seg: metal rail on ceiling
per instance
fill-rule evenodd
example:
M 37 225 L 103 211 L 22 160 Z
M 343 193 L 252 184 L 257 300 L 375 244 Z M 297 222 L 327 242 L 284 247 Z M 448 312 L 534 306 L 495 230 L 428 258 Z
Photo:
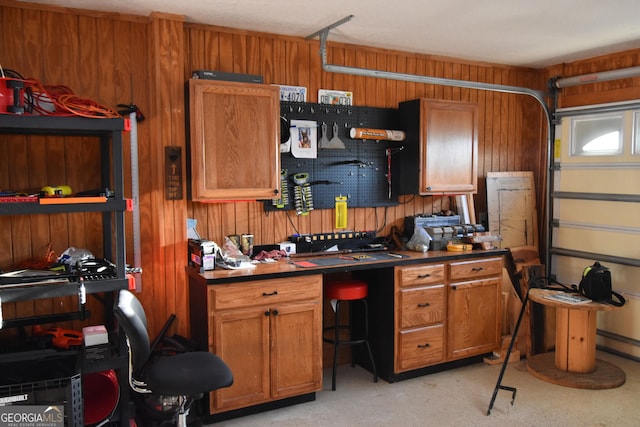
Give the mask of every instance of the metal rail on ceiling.
M 547 167 L 551 168 L 553 161 L 553 149 L 552 145 L 554 128 L 552 124 L 552 114 L 547 105 L 544 92 L 524 87 L 494 84 L 473 81 L 450 79 L 369 69 L 329 64 L 327 62 L 326 44 L 329 31 L 351 20 L 354 15 L 350 15 L 306 37 L 307 41 L 319 35 L 320 41 L 320 53 L 323 71 L 328 72 L 412 82 L 481 90 L 529 96 L 536 100 L 543 110 L 547 125 Z M 551 186 L 551 177 L 547 181 L 545 194 L 546 200 L 550 200 Z M 547 247 L 550 246 L 550 235 L 551 225 L 547 224 L 547 231 Z M 550 218 L 549 203 L 545 203 L 545 218 Z M 550 258 L 547 250 L 546 268 L 550 263 Z M 554 176 L 551 169 L 548 177 Z
M 542 108 L 547 124 L 547 165 L 549 173 L 546 183 L 546 192 L 545 217 L 548 221 L 547 228 L 547 251 L 545 261 L 545 267 L 547 276 L 551 268 L 552 228 L 551 220 L 553 177 L 553 142 L 555 130 L 554 124 L 557 117 L 556 113 L 557 97 L 558 90 L 567 87 L 625 78 L 640 76 L 640 67 L 633 67 L 622 69 L 565 78 L 557 76 L 550 79 L 548 85 L 552 99 L 553 109 L 548 108 L 544 92 L 522 87 L 486 83 L 473 81 L 459 80 L 409 74 L 329 64 L 327 62 L 326 44 L 329 31 L 351 20 L 355 15 L 350 15 L 306 37 L 307 40 L 320 36 L 320 53 L 323 71 L 328 72 L 420 83 L 507 93 L 529 96 L 535 99 Z
M 549 122 L 551 116 L 545 98 L 544 92 L 524 87 L 494 84 L 472 81 L 441 78 L 394 72 L 389 72 L 371 69 L 328 64 L 327 61 L 326 44 L 328 35 L 330 30 L 350 20 L 354 16 L 351 15 L 331 25 L 306 37 L 307 40 L 320 36 L 320 52 L 323 70 L 329 72 L 363 76 L 412 82 L 456 87 L 483 90 L 507 93 L 526 95 L 534 98 L 542 107 Z

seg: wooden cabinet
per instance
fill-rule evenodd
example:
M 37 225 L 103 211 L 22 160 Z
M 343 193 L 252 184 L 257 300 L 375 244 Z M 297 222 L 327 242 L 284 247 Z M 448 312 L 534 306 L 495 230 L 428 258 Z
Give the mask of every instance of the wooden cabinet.
M 392 175 L 398 179 L 397 188 L 400 194 L 460 194 L 477 192 L 478 110 L 477 105 L 467 102 L 421 99 L 400 103 L 400 112 L 407 135 L 404 145 L 406 149 L 397 154 L 398 158 L 394 163 L 397 171 Z
M 437 365 L 450 366 L 449 363 L 490 353 L 500 347 L 501 300 L 500 295 L 503 260 L 502 256 L 486 256 L 475 256 L 451 257 L 447 260 L 394 267 L 392 272 L 380 271 L 364 272 L 357 275 L 370 283 L 369 289 L 370 317 L 370 336 L 379 376 L 390 382 L 411 378 L 439 369 Z M 366 358 L 357 361 L 367 368 Z M 394 308 L 388 309 L 392 299 Z
M 207 299 L 209 322 L 209 350 L 217 354 L 228 364 L 234 375 L 234 382 L 231 387 L 219 390 L 210 395 L 210 412 L 213 413 L 236 409 L 316 391 L 322 388 L 322 309 L 321 305 L 322 275 L 313 275 L 281 279 L 273 279 L 231 284 L 209 286 Z
M 448 358 L 455 359 L 490 352 L 500 346 L 501 288 L 502 258 L 490 258 L 488 259 L 455 262 L 449 263 L 448 308 L 447 323 L 448 327 L 447 346 Z
M 444 283 L 444 264 L 422 266 L 402 267 L 396 268 L 396 334 L 397 349 L 395 357 L 395 372 L 401 372 L 441 362 L 444 357 L 444 323 L 446 312 L 446 289 Z
M 190 79 L 189 90 L 191 197 L 193 201 L 215 201 L 273 199 L 279 195 L 280 188 L 279 87 L 270 85 L 195 79 Z
M 500 301 L 502 262 L 501 256 L 395 268 L 395 374 L 458 359 L 488 353 L 500 346 Z

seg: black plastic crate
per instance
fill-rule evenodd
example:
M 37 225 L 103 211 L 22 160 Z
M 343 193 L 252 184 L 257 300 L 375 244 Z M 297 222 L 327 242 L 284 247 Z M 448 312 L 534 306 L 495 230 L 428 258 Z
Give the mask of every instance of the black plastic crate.
M 0 401 L 7 405 L 64 405 L 65 425 L 69 427 L 84 426 L 83 414 L 82 381 L 77 354 L 60 354 L 48 355 L 41 357 L 28 357 L 24 360 L 5 362 L 0 361 L 0 368 L 3 372 L 3 377 L 0 381 Z

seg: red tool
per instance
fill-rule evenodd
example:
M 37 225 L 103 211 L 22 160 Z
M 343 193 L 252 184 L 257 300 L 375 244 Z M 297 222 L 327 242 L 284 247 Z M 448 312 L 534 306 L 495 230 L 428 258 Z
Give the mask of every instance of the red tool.
M 4 78 L 4 72 L 0 78 L 0 113 L 24 114 L 25 110 L 24 106 L 23 97 L 24 82 L 22 80 L 10 78 Z
M 83 337 L 82 332 L 78 331 L 64 329 L 59 327 L 52 327 L 44 334 L 48 336 L 52 336 L 52 342 L 53 346 L 57 348 L 66 350 L 74 348 L 81 348 L 83 341 Z

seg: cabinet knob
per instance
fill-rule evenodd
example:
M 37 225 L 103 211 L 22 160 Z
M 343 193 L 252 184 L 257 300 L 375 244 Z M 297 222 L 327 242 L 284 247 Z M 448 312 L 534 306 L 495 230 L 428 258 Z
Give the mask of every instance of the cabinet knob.
M 263 292 L 263 296 L 265 297 L 270 296 L 278 295 L 278 291 L 276 291 L 278 290 L 274 291 L 270 293 Z
M 424 302 L 426 303 L 418 304 L 418 307 L 422 307 L 421 308 L 425 307 L 429 307 L 430 305 L 430 303 L 428 302 Z
M 274 194 L 277 195 L 279 194 L 279 190 L 278 189 L 274 189 Z
M 416 276 L 420 279 L 422 279 L 427 278 L 431 276 L 429 273 L 425 274 Z
M 279 314 L 278 310 L 274 309 L 275 310 L 271 310 L 272 314 L 275 316 L 277 316 Z
M 270 311 L 268 310 L 264 312 L 264 315 L 267 317 L 271 316 L 270 315 Z
M 431 191 L 432 187 L 431 186 L 427 186 L 426 189 L 427 191 Z
M 471 269 L 473 270 L 471 271 L 481 271 L 485 269 L 482 267 L 476 267 Z
M 430 344 L 428 343 L 424 343 L 426 344 L 420 344 L 416 347 L 421 348 L 426 348 L 430 347 Z

